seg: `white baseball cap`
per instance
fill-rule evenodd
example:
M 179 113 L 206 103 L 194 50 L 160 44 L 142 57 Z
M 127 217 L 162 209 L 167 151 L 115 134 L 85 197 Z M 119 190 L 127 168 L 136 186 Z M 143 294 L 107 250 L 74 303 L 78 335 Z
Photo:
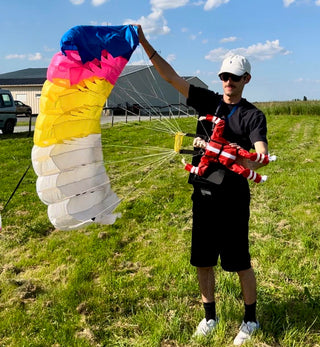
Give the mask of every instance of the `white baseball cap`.
M 244 75 L 246 73 L 250 74 L 251 70 L 251 66 L 249 62 L 244 56 L 238 55 L 231 55 L 233 56 L 229 56 L 223 60 L 220 70 L 218 74 L 219 75 L 222 73 L 230 73 L 235 75 L 240 76 Z

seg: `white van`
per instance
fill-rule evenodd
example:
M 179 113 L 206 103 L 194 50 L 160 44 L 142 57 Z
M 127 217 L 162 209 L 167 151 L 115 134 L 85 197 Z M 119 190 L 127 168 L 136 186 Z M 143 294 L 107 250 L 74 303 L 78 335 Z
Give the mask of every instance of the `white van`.
M 3 134 L 11 134 L 14 132 L 14 128 L 17 122 L 16 109 L 16 107 L 12 96 L 10 91 L 9 90 L 1 89 L 0 87 L 0 130 L 1 130 Z

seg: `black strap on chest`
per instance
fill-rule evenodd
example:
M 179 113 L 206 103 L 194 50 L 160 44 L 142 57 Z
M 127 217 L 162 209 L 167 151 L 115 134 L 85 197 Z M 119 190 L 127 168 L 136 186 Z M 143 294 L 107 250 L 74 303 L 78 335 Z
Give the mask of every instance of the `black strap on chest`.
M 181 154 L 201 155 L 205 154 L 204 153 L 203 149 L 195 150 L 182 149 L 178 151 Z M 208 142 L 210 139 L 208 135 L 198 134 L 186 133 L 184 136 L 196 138 L 197 137 L 199 137 Z M 238 104 L 234 105 L 229 114 L 225 117 L 223 117 L 227 120 L 233 115 L 239 106 L 239 102 Z M 223 103 L 222 97 L 217 107 L 214 115 L 217 117 Z M 222 152 L 225 145 L 216 141 L 215 142 L 220 144 L 221 145 L 222 145 L 217 159 L 219 158 Z M 213 126 L 214 128 L 214 123 Z

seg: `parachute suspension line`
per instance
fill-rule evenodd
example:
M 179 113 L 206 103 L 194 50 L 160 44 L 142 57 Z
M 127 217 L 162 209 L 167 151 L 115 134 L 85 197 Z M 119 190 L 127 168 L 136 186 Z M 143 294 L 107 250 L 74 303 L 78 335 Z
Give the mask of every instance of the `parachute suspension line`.
M 157 131 L 160 131 L 165 132 L 171 134 L 175 134 L 177 130 L 172 126 L 173 125 L 164 121 L 159 121 L 161 120 L 157 119 L 156 120 L 149 128 L 149 129 L 153 129 Z M 148 128 L 147 125 L 146 128 Z
M 151 68 L 152 65 L 151 65 L 147 63 L 148 64 L 146 64 L 155 84 L 158 88 L 159 91 L 161 95 L 162 100 L 165 101 L 165 97 L 161 87 L 159 85 L 159 83 L 158 83 L 156 78 Z M 144 50 L 142 50 L 143 52 L 142 56 L 145 61 L 146 61 L 147 58 L 145 53 Z M 158 93 L 155 93 L 155 97 L 157 94 Z
M 159 90 L 162 95 L 162 99 L 159 98 L 161 101 L 166 102 L 164 95 L 154 74 L 151 68 L 152 65 L 148 64 L 146 55 L 144 51 L 140 48 L 141 55 L 147 66 L 155 84 L 157 85 Z M 175 122 L 177 127 L 175 131 L 175 134 L 182 131 L 181 130 L 180 127 L 176 120 L 177 119 L 173 117 L 174 122 Z M 177 110 L 179 110 L 177 106 L 171 105 L 171 107 L 173 107 Z M 198 116 L 197 118 L 194 114 L 193 119 L 194 117 L 197 121 L 198 120 Z M 186 111 L 183 112 L 185 113 L 183 114 L 188 115 L 188 112 Z M 172 114 L 173 116 L 171 109 L 170 110 L 170 114 Z M 164 118 L 164 119 L 168 121 L 168 118 Z M 157 95 L 155 94 L 154 96 L 156 97 Z M 152 82 L 151 85 L 153 85 Z
M 162 170 L 167 169 L 167 166 L 164 166 L 164 162 L 168 162 L 176 156 L 176 154 L 175 152 L 171 150 L 168 154 L 163 156 L 163 157 L 158 159 L 156 162 L 152 162 L 152 166 L 150 169 L 150 170 L 147 175 L 148 175 L 148 177 L 155 172 L 164 171 Z M 139 183 L 140 183 L 145 180 L 146 177 L 143 177 Z M 150 168 L 150 164 L 148 164 L 149 166 Z M 147 164 L 146 167 L 148 167 Z M 160 168 L 161 170 L 158 169 Z
M 153 96 L 153 97 L 163 101 L 165 100 L 162 90 L 159 87 L 156 80 L 152 72 L 150 65 L 146 63 L 146 65 L 155 83 L 149 83 L 149 86 L 151 86 L 151 92 L 149 96 Z M 151 103 L 147 100 L 146 104 L 151 108 L 153 108 L 155 109 Z M 156 91 L 155 86 L 157 86 L 158 88 L 158 92 Z M 149 76 L 146 76 L 148 81 L 149 77 Z M 146 81 L 144 79 L 144 81 L 146 85 Z M 158 95 L 161 94 L 161 96 Z M 144 101 L 146 101 L 145 99 Z
M 174 150 L 168 150 L 158 149 L 162 152 L 154 154 L 148 154 L 129 159 L 147 159 L 156 159 L 151 162 L 153 163 L 148 162 L 134 170 L 135 172 L 145 170 L 151 166 L 150 171 L 146 174 L 144 174 L 142 179 L 137 183 L 135 187 L 119 200 L 121 201 L 125 199 L 136 190 L 138 185 L 145 180 L 158 168 L 166 161 L 171 159 L 178 153 L 181 148 L 185 134 L 180 131 L 180 127 L 173 114 L 172 107 L 179 109 L 175 106 L 167 105 L 169 111 L 169 115 L 172 116 L 173 121 L 166 115 L 162 114 L 161 109 L 155 107 L 151 104 L 150 97 L 156 98 L 164 104 L 166 103 L 161 87 L 157 88 L 158 84 L 157 80 L 150 66 L 147 65 L 150 72 L 148 78 L 152 77 L 153 80 L 151 84 L 151 95 L 144 94 L 138 91 L 131 81 L 126 81 L 128 88 L 118 87 L 128 98 L 130 100 L 139 105 L 143 106 L 143 104 L 149 108 L 153 113 L 163 115 L 163 119 L 156 118 L 156 122 L 153 122 L 152 126 L 147 128 L 158 131 L 165 132 L 175 136 L 175 141 Z M 133 170 L 129 173 L 126 169 L 126 173 L 111 179 L 112 182 L 119 180 L 128 175 L 132 174 Z M 106 165 L 116 163 L 127 162 L 127 159 L 121 159 L 108 162 L 109 161 L 104 161 Z M 125 110 L 133 115 L 134 113 L 129 110 Z M 130 146 L 120 146 L 122 147 L 133 148 Z M 147 149 L 151 149 L 152 147 L 147 146 Z M 160 89 L 158 93 L 156 91 L 156 89 Z M 185 112 L 185 116 L 189 113 Z M 118 145 L 112 145 L 115 147 Z M 159 93 L 161 97 L 158 94 Z
M 197 122 L 201 124 L 202 129 L 205 133 L 208 139 L 210 138 L 210 137 L 205 127 L 206 126 L 204 126 L 202 121 L 199 121 L 201 122 Z
M 143 106 L 142 102 L 140 101 L 144 102 L 145 106 L 148 106 L 154 113 L 159 114 L 165 118 L 166 119 L 167 117 L 155 107 L 154 107 L 148 99 L 148 97 L 151 97 L 163 102 L 164 103 L 166 103 L 166 100 L 159 97 L 158 95 L 154 94 L 149 94 L 143 93 L 135 88 L 129 80 L 127 84 L 130 84 L 130 88 L 126 88 L 119 86 L 117 86 L 122 92 L 126 94 L 126 96 L 130 99 L 135 103 L 140 105 Z M 132 91 L 136 91 L 134 92 L 139 95 L 140 100 L 132 96 Z M 117 90 L 113 90 L 113 94 L 117 95 L 120 99 L 120 94 L 115 91 Z M 177 110 L 179 110 L 178 106 L 171 105 L 171 107 Z M 188 115 L 188 112 L 183 111 L 184 115 Z M 169 108 L 169 105 L 165 106 Z M 129 112 L 133 114 L 133 112 L 129 111 Z
M 158 118 L 154 120 L 157 121 L 151 124 L 153 125 L 149 126 L 143 125 L 143 128 L 152 130 L 166 133 L 173 134 L 177 131 L 177 128 L 176 130 L 170 122 L 169 124 L 167 118 L 168 117 L 163 116 L 163 118 L 161 122 Z M 135 115 L 132 111 L 128 111 L 133 115 Z M 167 122 L 164 122 L 163 119 L 167 121 Z M 124 107 L 123 110 L 125 111 Z M 157 126 L 156 124 L 157 122 Z
M 149 89 L 151 85 L 151 95 L 145 95 L 151 97 L 158 99 L 164 104 L 166 104 L 169 109 L 169 114 L 173 116 L 172 109 L 172 107 L 178 109 L 177 107 L 172 105 L 168 105 L 162 90 L 155 76 L 150 64 L 147 60 L 145 52 L 140 48 L 141 57 L 148 69 L 150 74 L 145 77 L 149 80 L 151 75 L 152 80 L 149 84 Z M 148 98 L 144 98 L 141 94 L 141 92 L 138 93 L 136 89 L 132 84 L 132 82 L 128 81 L 130 88 L 136 92 L 146 105 L 156 113 L 159 113 L 159 109 L 158 111 L 151 103 Z M 168 121 L 168 117 L 166 117 L 163 115 L 165 120 Z M 175 121 L 178 128 L 175 132 L 180 129 L 179 128 L 179 127 L 176 121 Z M 146 80 L 144 78 L 143 82 L 146 84 Z M 189 113 L 185 112 L 186 116 Z M 156 86 L 157 88 L 154 87 Z M 158 91 L 155 90 L 157 89 Z M 159 96 L 160 93 L 160 98 Z M 162 116 L 161 112 L 160 113 Z
M 124 197 L 120 198 L 119 197 L 118 203 L 120 200 L 120 202 L 128 198 L 133 192 L 137 190 L 139 185 L 148 178 L 149 178 L 152 173 L 157 169 L 162 166 L 164 162 L 171 159 L 172 157 L 176 155 L 177 154 L 173 151 L 169 151 L 171 152 L 167 155 L 162 157 L 158 160 L 157 161 L 152 163 L 152 169 L 146 174 L 137 182 L 135 187 L 133 187 L 130 191 L 126 193 Z M 109 207 L 105 209 L 98 214 L 97 215 L 103 214 L 104 212 L 110 208 L 110 205 Z M 128 174 L 130 174 L 131 173 L 127 173 L 122 176 L 123 177 Z M 148 162 L 147 167 L 151 164 L 149 163 Z M 117 205 L 116 201 L 113 205 Z M 115 180 L 110 180 L 113 181 Z
M 174 133 L 177 133 L 175 132 L 180 131 L 180 127 L 172 113 L 172 111 L 169 111 L 172 116 L 172 118 L 165 117 L 162 119 L 161 120 L 157 119 L 157 121 L 163 124 Z
M 182 146 L 183 138 L 185 134 L 181 131 L 180 127 L 176 119 L 173 114 L 172 109 L 173 108 L 169 107 L 169 111 L 173 118 L 168 117 L 170 118 L 170 122 L 168 118 L 164 118 L 166 122 L 167 120 L 170 124 L 170 129 L 174 130 L 175 139 L 174 144 L 174 151 L 178 154 Z M 162 101 L 165 101 L 165 98 L 163 92 L 162 94 L 162 90 L 158 84 L 156 77 L 155 77 L 152 68 L 151 70 L 151 65 L 147 64 L 150 74 L 152 77 L 155 84 L 158 85 L 160 91 L 162 95 Z M 192 116 L 197 120 L 199 119 L 195 116 Z M 145 61 L 145 55 L 142 54 L 142 55 Z M 176 127 L 171 123 L 175 122 Z M 185 112 L 186 115 L 188 115 L 188 112 Z M 172 118 L 173 122 L 171 122 Z M 142 52 L 144 53 L 143 49 Z
M 134 187 L 126 193 L 124 197 L 120 198 L 118 198 L 118 200 L 111 204 L 106 208 L 102 210 L 97 214 L 95 218 L 100 215 L 101 215 L 106 211 L 117 206 L 120 202 L 126 199 L 136 190 L 137 190 L 139 185 L 148 178 L 149 178 L 152 173 L 160 167 L 161 167 L 164 162 L 168 161 L 177 154 L 173 151 L 171 150 L 164 153 L 162 153 L 156 154 L 161 157 L 155 161 L 152 162 L 152 167 L 150 171 L 146 174 L 137 182 L 136 181 L 136 186 Z M 119 179 L 129 175 L 132 173 L 129 171 L 122 175 L 110 180 L 110 177 L 107 183 L 113 183 Z M 97 185 L 99 186 L 92 187 L 93 190 L 98 191 L 101 186 L 101 190 L 104 189 L 104 185 Z M 143 166 L 138 169 L 145 169 L 150 167 L 151 163 L 147 163 Z
M 134 157 L 130 157 L 130 160 L 134 160 L 141 159 L 151 158 L 165 155 L 173 153 L 172 152 L 172 150 L 167 150 L 160 153 L 148 154 L 141 156 Z M 123 162 L 128 162 L 128 158 L 124 159 L 122 159 L 110 161 L 104 161 L 105 164 L 111 164 Z
M 152 126 L 143 126 L 144 129 L 149 129 L 155 131 L 161 132 L 164 133 L 171 134 L 171 135 L 175 133 L 174 131 L 170 129 L 166 129 L 165 127 L 161 127 L 161 124 L 155 124 Z
M 137 146 L 123 145 L 119 145 L 115 144 L 115 145 L 110 144 L 106 144 L 102 146 L 105 147 L 115 147 L 122 148 L 137 149 L 141 149 L 141 146 Z M 150 146 L 149 145 L 144 148 L 160 151 L 165 151 L 169 149 L 167 149 L 162 147 Z
M 20 179 L 12 193 L 4 206 L 1 212 L 4 212 L 9 203 L 17 190 L 22 182 L 27 173 L 31 166 L 31 163 L 30 163 Z
M 145 163 L 137 169 L 135 167 L 132 171 L 128 170 L 124 173 L 120 175 L 118 175 L 114 178 L 111 178 L 110 182 L 114 183 L 123 178 L 127 176 L 132 175 L 132 173 L 139 173 L 139 171 L 146 171 L 150 168 L 151 171 L 155 170 L 154 169 L 154 165 L 160 161 L 169 159 L 175 155 L 177 153 L 174 153 L 171 149 L 171 151 L 164 154 L 158 155 L 159 158 L 157 158 L 151 162 L 150 161 Z M 150 165 L 152 165 L 151 169 L 150 166 Z
M 166 102 L 165 96 L 164 95 L 162 91 L 162 89 L 157 81 L 156 77 L 155 77 L 151 67 L 153 65 L 147 64 L 151 77 L 152 76 L 155 83 L 158 87 L 159 90 L 161 94 L 162 99 L 160 99 L 164 102 Z M 177 128 L 176 129 L 175 133 L 176 132 L 180 131 L 180 128 L 172 112 L 172 107 L 176 109 L 177 110 L 179 110 L 179 108 L 173 105 L 168 105 L 169 107 L 169 112 L 172 116 Z M 145 61 L 146 59 L 146 55 L 142 49 L 143 54 L 142 55 L 144 59 Z M 188 116 L 188 112 L 184 112 L 186 116 L 187 114 Z M 168 120 L 168 118 L 164 118 L 167 120 Z
M 142 106 L 144 105 L 139 100 L 132 96 L 132 92 L 133 90 L 137 96 L 138 94 L 140 99 L 141 99 L 145 106 L 148 106 L 153 112 L 157 113 L 155 108 L 148 99 L 147 97 L 152 97 L 161 100 L 158 96 L 156 92 L 152 83 L 150 84 L 153 91 L 154 92 L 150 94 L 146 94 L 139 92 L 129 79 L 127 79 L 127 83 L 129 87 L 129 88 L 118 87 L 124 92 L 126 93 L 128 97 L 136 103 Z M 145 80 L 142 81 L 146 84 Z
M 170 123 L 169 124 L 161 121 L 157 118 L 156 120 L 158 124 L 158 126 L 156 126 L 155 127 L 154 122 L 151 127 L 149 127 L 143 126 L 146 128 L 154 128 L 153 130 L 171 133 L 175 133 L 176 131 Z M 149 103 L 149 106 L 151 110 L 155 113 L 158 113 L 158 111 Z M 122 89 L 127 95 L 128 97 L 132 99 L 132 95 L 130 95 L 127 91 L 127 90 Z M 132 90 L 138 93 L 133 85 L 132 86 Z M 162 118 L 166 120 L 168 119 L 163 115 L 161 113 Z M 141 93 L 140 96 L 143 101 L 144 99 L 144 97 Z M 147 100 L 149 99 L 145 99 L 146 102 L 145 103 L 146 105 L 149 101 Z M 138 103 L 138 100 L 133 100 L 137 103 Z M 134 113 L 132 112 L 131 112 L 132 114 Z
M 30 163 L 20 179 L 15 188 L 11 194 L 9 198 L 2 209 L 1 212 L 2 213 L 4 213 L 9 203 L 13 197 L 23 180 L 31 166 L 31 163 Z M 0 232 L 2 229 L 2 222 L 1 213 L 0 215 Z
M 170 151 L 170 153 L 159 158 L 158 159 L 158 160 L 152 162 L 152 167 L 150 168 L 150 167 L 151 163 L 146 163 L 148 164 L 144 165 L 143 169 L 151 168 L 150 169 L 145 175 L 144 173 L 143 177 L 140 180 L 136 182 L 135 187 L 132 189 L 122 198 L 120 199 L 122 200 L 126 199 L 131 193 L 138 189 L 138 186 L 148 178 L 157 170 L 161 167 L 162 167 L 164 162 L 168 161 L 176 155 L 177 154 L 172 151 Z
M 136 103 L 140 105 L 139 100 L 133 98 L 133 96 L 129 93 L 133 91 L 132 90 L 138 93 L 138 92 L 132 84 L 132 89 L 128 89 L 128 92 L 127 89 L 121 88 L 122 92 L 126 94 L 128 98 L 129 98 L 135 102 Z M 153 107 L 147 98 L 146 100 L 140 92 L 140 97 L 142 100 L 143 102 L 145 99 L 145 103 L 155 114 L 159 113 L 158 110 L 156 110 L 154 106 Z M 166 127 L 163 122 L 160 122 L 158 118 L 157 121 L 159 121 L 161 125 L 162 126 L 154 129 L 155 130 L 160 131 L 164 131 L 163 128 L 167 128 Z M 162 119 L 167 119 L 164 115 L 160 113 L 160 115 L 164 118 Z M 128 111 L 133 115 L 135 115 L 134 112 L 130 111 Z M 123 110 L 128 112 L 124 107 Z M 170 128 L 170 133 L 172 133 L 172 131 Z
M 154 94 L 148 95 L 140 93 L 139 92 L 140 97 L 145 105 L 147 105 L 153 113 L 158 114 L 159 114 L 159 110 L 151 104 L 152 103 L 148 100 L 148 96 L 151 97 L 159 99 L 159 100 L 164 102 L 164 99 L 159 98 L 154 89 Z M 133 86 L 132 82 L 128 81 L 128 85 L 129 84 L 131 89 L 137 94 L 138 94 L 138 90 Z M 165 115 L 160 112 L 160 116 L 166 119 Z M 127 93 L 128 96 L 132 98 L 133 98 L 132 96 Z M 137 103 L 138 103 L 137 100 L 133 100 Z M 151 83 L 153 90 L 153 84 Z M 158 119 L 157 119 L 158 121 L 160 120 Z
M 157 109 L 151 104 L 150 97 L 158 99 L 164 104 L 166 104 L 166 101 L 163 92 L 158 83 L 155 77 L 150 65 L 146 62 L 146 65 L 150 73 L 151 74 L 145 77 L 150 78 L 151 75 L 153 81 L 148 85 L 151 86 L 151 95 L 144 94 L 138 91 L 129 79 L 125 81 L 129 87 L 128 89 L 118 86 L 121 91 L 126 94 L 128 98 L 132 100 L 140 106 L 142 102 L 133 96 L 135 94 L 141 99 L 143 104 L 147 106 L 155 113 L 159 113 L 159 109 Z M 173 120 L 177 126 L 172 125 L 171 118 L 170 120 L 164 115 L 160 111 L 160 115 L 161 115 L 165 121 L 164 123 L 161 118 L 156 120 L 161 124 L 161 128 L 166 121 L 169 125 L 167 126 L 173 134 L 181 130 L 174 116 L 172 111 L 172 107 L 178 109 L 177 107 L 172 105 L 168 105 L 169 110 L 169 114 L 173 116 Z M 158 86 L 158 90 L 162 97 L 159 97 L 155 89 L 154 85 Z M 145 55 L 142 54 L 143 61 L 147 61 L 146 60 Z M 157 131 L 162 129 L 156 128 Z M 145 78 L 143 81 L 146 84 Z M 189 113 L 185 112 L 186 116 Z M 134 91 L 134 93 L 131 92 Z

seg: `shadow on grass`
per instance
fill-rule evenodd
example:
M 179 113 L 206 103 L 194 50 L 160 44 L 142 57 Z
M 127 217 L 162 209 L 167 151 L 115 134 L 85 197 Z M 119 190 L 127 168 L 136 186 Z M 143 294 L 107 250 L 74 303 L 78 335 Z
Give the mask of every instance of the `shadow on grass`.
M 10 140 L 24 138 L 32 138 L 34 134 L 34 131 L 25 131 L 23 132 L 19 132 L 11 134 L 4 134 L 0 133 L 0 140 Z
M 295 293 L 297 295 L 290 295 L 287 300 L 278 299 L 269 294 L 264 294 L 264 297 L 259 300 L 259 318 L 263 331 L 265 335 L 271 337 L 277 341 L 281 341 L 285 336 L 288 331 L 296 332 L 296 335 L 303 339 L 309 335 L 318 334 L 320 327 L 320 300 L 320 296 L 312 296 L 306 286 L 304 289 Z

